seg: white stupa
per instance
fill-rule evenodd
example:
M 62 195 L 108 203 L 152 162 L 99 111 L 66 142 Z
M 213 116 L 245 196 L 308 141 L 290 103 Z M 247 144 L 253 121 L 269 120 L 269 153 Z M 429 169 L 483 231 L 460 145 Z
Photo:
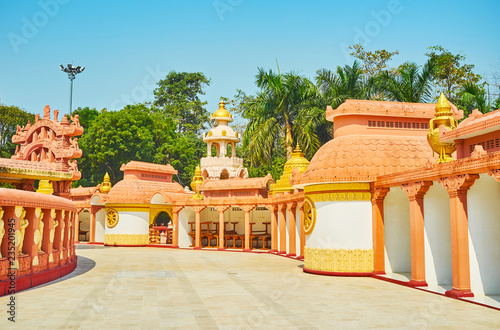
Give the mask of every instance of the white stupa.
M 211 120 L 216 120 L 216 126 L 209 130 L 207 134 L 203 133 L 203 140 L 207 145 L 207 156 L 201 159 L 201 168 L 203 179 L 228 179 L 237 177 L 244 178 L 248 178 L 248 173 L 247 169 L 243 167 L 243 159 L 236 157 L 236 145 L 240 140 L 238 133 L 228 126 L 228 123 L 233 121 L 232 115 L 225 108 L 225 103 L 221 100 L 219 104 L 219 109 L 215 111 L 211 117 Z M 212 157 L 212 147 L 216 148 L 216 155 Z M 230 146 L 230 155 L 228 155 L 228 150 Z

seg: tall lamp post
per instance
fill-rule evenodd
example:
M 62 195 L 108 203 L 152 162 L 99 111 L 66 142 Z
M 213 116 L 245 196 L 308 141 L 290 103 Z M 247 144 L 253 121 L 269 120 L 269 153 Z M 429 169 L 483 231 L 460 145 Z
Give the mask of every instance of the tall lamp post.
M 68 77 L 70 80 L 70 102 L 69 110 L 70 117 L 72 114 L 72 99 L 73 81 L 75 78 L 76 74 L 78 74 L 84 71 L 85 67 L 82 67 L 78 66 L 74 67 L 72 64 L 68 64 L 66 68 L 62 65 L 60 65 L 60 69 L 65 72 L 68 73 Z

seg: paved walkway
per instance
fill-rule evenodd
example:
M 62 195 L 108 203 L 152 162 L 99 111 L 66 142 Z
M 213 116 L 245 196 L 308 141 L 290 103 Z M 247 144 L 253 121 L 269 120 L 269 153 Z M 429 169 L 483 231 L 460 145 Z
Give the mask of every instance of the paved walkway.
M 297 328 L 302 329 L 363 328 L 433 328 L 437 327 L 487 329 L 500 328 L 500 312 L 480 306 L 370 278 L 328 277 L 302 273 L 302 262 L 267 254 L 150 248 L 123 248 L 80 245 L 76 248 L 79 256 L 79 265 L 76 271 L 62 279 L 17 294 L 17 317 L 16 328 L 23 329 L 88 329 L 105 328 L 154 329 L 158 328 L 205 329 Z M 4 309 L 9 297 L 1 297 L 0 303 L 2 307 L 0 329 L 10 326 Z

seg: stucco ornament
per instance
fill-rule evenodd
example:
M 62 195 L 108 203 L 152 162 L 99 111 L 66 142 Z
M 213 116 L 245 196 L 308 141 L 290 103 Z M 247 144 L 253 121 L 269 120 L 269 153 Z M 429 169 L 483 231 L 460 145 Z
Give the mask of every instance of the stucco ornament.
M 116 226 L 119 220 L 119 216 L 116 210 L 112 209 L 107 210 L 106 221 L 108 228 L 112 228 Z
M 304 203 L 304 231 L 306 235 L 310 235 L 312 232 L 315 226 L 316 222 L 316 211 L 314 203 L 310 198 L 306 197 L 305 196 Z

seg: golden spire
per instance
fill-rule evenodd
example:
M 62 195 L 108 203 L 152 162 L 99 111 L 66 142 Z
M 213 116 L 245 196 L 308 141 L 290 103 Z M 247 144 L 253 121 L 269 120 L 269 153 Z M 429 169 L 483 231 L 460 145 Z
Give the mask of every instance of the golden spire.
M 309 162 L 304 156 L 305 155 L 300 148 L 299 144 L 297 143 L 296 147 L 292 153 L 290 159 L 285 163 L 284 167 L 284 171 L 282 175 L 278 181 L 270 186 L 270 194 L 282 192 L 288 192 L 290 193 L 294 191 L 294 189 L 290 184 L 289 180 L 291 175 L 294 168 L 298 169 L 300 173 L 304 173 L 307 169 Z
M 104 175 L 103 181 L 101 184 L 100 189 L 99 189 L 101 193 L 106 194 L 110 191 L 112 185 L 111 184 L 109 175 L 106 171 L 105 177 Z
M 452 115 L 451 110 L 451 106 L 449 102 L 443 93 L 441 93 L 439 98 L 436 104 L 435 111 L 436 111 L 435 116 L 435 117 L 442 116 L 450 116 Z
M 193 199 L 200 199 L 200 200 L 204 198 L 202 194 L 200 192 L 198 188 L 198 186 L 202 184 L 204 181 L 203 177 L 201 174 L 201 170 L 200 165 L 198 165 L 195 170 L 195 174 L 192 180 L 191 185 L 192 190 L 196 193 L 195 194 L 192 198 Z

